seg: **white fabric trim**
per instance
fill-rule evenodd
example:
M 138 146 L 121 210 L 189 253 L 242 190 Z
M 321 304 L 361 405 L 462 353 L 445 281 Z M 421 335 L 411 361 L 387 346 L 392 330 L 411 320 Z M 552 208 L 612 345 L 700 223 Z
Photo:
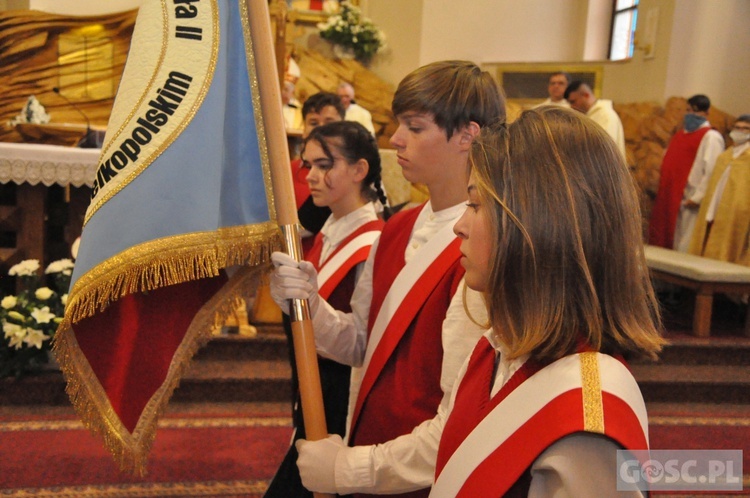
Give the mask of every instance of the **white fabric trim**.
M 400 306 L 405 304 L 405 297 L 425 271 L 455 238 L 453 230 L 453 223 L 448 223 L 435 234 L 426 244 L 422 246 L 402 269 L 392 284 L 383 302 L 372 328 L 362 367 L 362 372 L 366 372 L 370 361 L 389 323 Z
M 378 230 L 364 232 L 353 239 L 337 253 L 323 263 L 323 266 L 318 274 L 317 280 L 318 282 L 318 288 L 321 288 L 336 271 L 358 250 L 364 247 L 371 246 L 380 235 L 382 233 Z
M 580 371 L 580 356 L 576 354 L 562 358 L 539 371 L 513 391 L 486 416 L 460 445 L 449 459 L 432 488 L 430 496 L 439 497 L 456 496 L 472 471 L 534 415 L 555 398 L 569 390 L 582 387 L 582 381 Z M 645 434 L 648 437 L 645 405 L 639 389 L 631 374 L 621 362 L 607 355 L 598 354 L 602 391 L 610 393 L 624 400 L 634 411 L 638 417 Z

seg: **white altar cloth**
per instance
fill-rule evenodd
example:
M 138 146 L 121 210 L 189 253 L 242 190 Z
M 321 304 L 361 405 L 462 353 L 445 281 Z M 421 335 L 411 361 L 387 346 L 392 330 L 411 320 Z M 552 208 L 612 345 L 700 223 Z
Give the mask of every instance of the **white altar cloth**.
M 84 149 L 64 146 L 20 143 L 6 143 L 0 142 L 0 183 L 7 183 L 11 181 L 17 184 L 27 183 L 33 185 L 40 183 L 49 186 L 56 184 L 63 186 L 70 185 L 77 187 L 84 185 L 92 186 L 98 164 L 101 149 Z

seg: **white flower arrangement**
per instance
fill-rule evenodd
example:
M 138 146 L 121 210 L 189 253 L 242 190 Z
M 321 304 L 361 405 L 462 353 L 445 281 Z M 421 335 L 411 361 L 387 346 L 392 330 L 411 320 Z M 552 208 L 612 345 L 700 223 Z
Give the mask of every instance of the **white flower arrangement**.
M 12 296 L 5 296 L 0 302 L 0 306 L 4 309 L 9 310 L 13 309 L 16 305 L 17 303 L 17 299 L 16 297 L 11 295 Z
M 0 300 L 0 324 L 2 328 L 2 340 L 0 340 L 0 378 L 11 376 L 19 376 L 37 370 L 48 361 L 48 355 L 55 332 L 62 319 L 67 299 L 67 292 L 74 264 L 70 259 L 59 260 L 50 264 L 44 272 L 52 282 L 50 287 L 42 285 L 39 273 L 40 265 L 39 260 L 24 260 L 10 268 L 8 275 L 18 277 L 21 290 L 17 295 L 5 295 Z
M 55 261 L 49 264 L 45 270 L 45 274 L 50 274 L 61 273 L 67 276 L 72 275 L 74 264 L 72 260 L 67 258 Z
M 34 95 L 33 95 L 28 98 L 26 103 L 20 113 L 16 117 L 9 121 L 11 127 L 17 124 L 22 123 L 45 124 L 50 122 L 50 117 L 43 105 L 38 101 Z
M 353 52 L 355 58 L 362 62 L 367 63 L 378 53 L 383 51 L 386 46 L 384 33 L 368 18 L 362 16 L 361 11 L 358 7 L 351 5 L 348 0 L 344 0 L 340 4 L 341 9 L 339 13 L 329 16 L 326 22 L 317 24 L 321 38 Z
M 38 300 L 43 301 L 45 301 L 49 299 L 54 293 L 49 287 L 40 287 L 42 288 L 38 288 L 35 292 L 35 296 Z
M 40 267 L 39 261 L 35 259 L 31 259 L 29 260 L 25 260 L 11 267 L 8 273 L 10 277 L 11 276 L 16 276 L 25 277 L 32 276 L 36 275 Z

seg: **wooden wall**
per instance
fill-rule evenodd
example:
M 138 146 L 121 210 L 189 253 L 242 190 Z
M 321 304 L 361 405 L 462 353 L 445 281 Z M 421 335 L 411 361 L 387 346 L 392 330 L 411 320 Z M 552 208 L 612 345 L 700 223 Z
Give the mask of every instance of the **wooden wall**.
M 137 11 L 92 17 L 63 16 L 28 10 L 0 11 L 0 131 L 0 141 L 19 142 L 24 140 L 8 122 L 21 112 L 29 96 L 35 95 L 50 116 L 50 123 L 74 123 L 85 124 L 85 118 L 61 96 L 52 91 L 56 87 L 73 102 L 89 117 L 92 125 L 106 126 L 127 55 Z

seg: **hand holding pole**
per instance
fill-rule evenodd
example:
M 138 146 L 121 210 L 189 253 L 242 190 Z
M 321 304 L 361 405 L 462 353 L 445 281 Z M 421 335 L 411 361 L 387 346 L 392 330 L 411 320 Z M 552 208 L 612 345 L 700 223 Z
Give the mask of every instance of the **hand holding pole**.
M 285 237 L 287 252 L 299 262 L 302 258 L 302 254 L 298 220 L 290 167 L 290 160 L 281 106 L 280 83 L 276 69 L 273 39 L 270 26 L 270 16 L 267 0 L 247 0 L 249 23 L 255 61 L 255 66 L 261 102 L 262 115 L 267 139 L 268 152 L 277 218 Z M 306 437 L 310 440 L 319 440 L 328 437 L 326 425 L 314 338 L 308 301 L 294 299 L 292 303 L 292 329 Z M 315 497 L 322 498 L 330 495 L 315 493 Z

